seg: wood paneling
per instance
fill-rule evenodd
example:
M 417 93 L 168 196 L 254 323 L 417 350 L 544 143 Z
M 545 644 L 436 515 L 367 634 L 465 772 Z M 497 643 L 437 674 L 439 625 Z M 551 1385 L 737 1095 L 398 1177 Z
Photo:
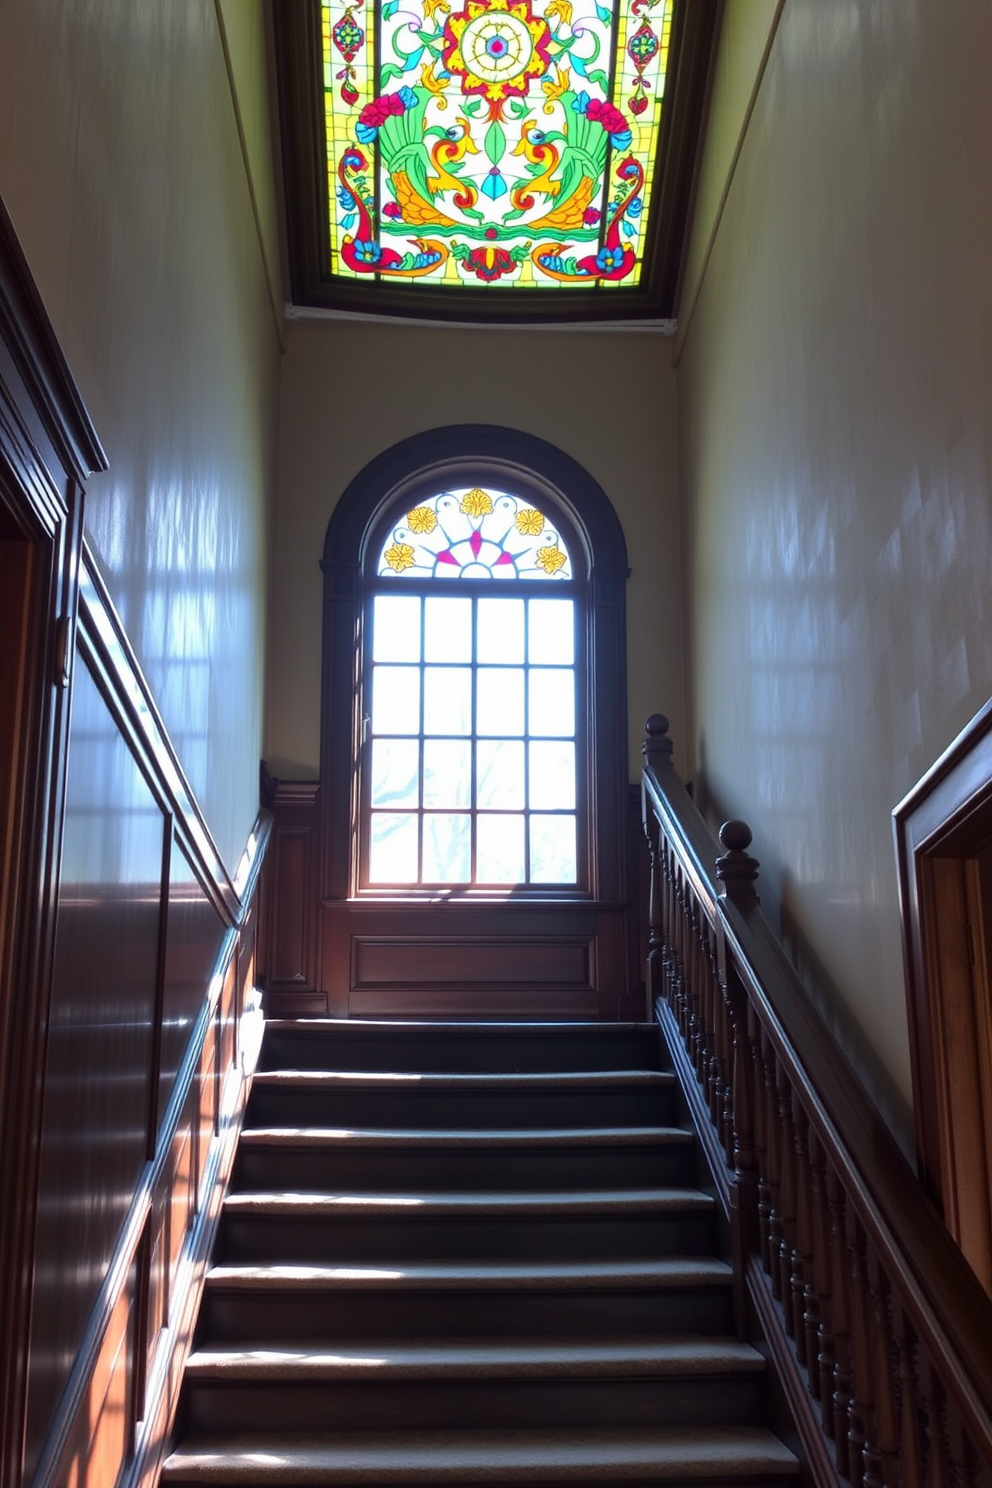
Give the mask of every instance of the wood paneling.
M 319 795 L 317 783 L 277 781 L 263 770 L 263 797 L 273 816 L 272 837 L 262 884 L 262 946 L 259 985 L 264 988 L 266 1013 L 271 1016 L 291 1016 L 326 1012 L 326 999 L 319 988 L 317 931 Z
M 0 203 L 0 559 L 3 563 L 0 729 L 2 892 L 0 907 L 0 1359 L 0 1480 L 6 1488 L 100 1488 L 153 1481 L 198 1298 L 198 1287 L 243 1104 L 242 1019 L 254 970 L 254 898 L 268 831 L 266 819 L 255 821 L 236 889 L 222 862 L 83 537 L 83 485 L 105 462 Z

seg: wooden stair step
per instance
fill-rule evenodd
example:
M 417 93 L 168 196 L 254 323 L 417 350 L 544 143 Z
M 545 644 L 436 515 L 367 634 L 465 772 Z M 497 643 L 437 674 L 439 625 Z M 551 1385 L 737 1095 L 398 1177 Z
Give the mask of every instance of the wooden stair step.
M 439 1149 L 459 1148 L 500 1149 L 612 1147 L 692 1146 L 694 1134 L 686 1128 L 669 1126 L 523 1129 L 427 1129 L 409 1128 L 387 1129 L 308 1126 L 269 1126 L 244 1129 L 239 1144 L 244 1148 L 271 1147 L 281 1148 L 301 1146 L 334 1149 L 346 1147 L 407 1150 L 412 1148 Z
M 239 1192 L 226 1196 L 223 1212 L 232 1216 L 366 1218 L 417 1220 L 441 1217 L 536 1216 L 567 1216 L 637 1214 L 664 1214 L 713 1210 L 714 1199 L 698 1189 L 666 1189 L 542 1192 L 423 1192 L 412 1194 L 360 1193 L 356 1194 L 265 1192 Z
M 191 1380 L 244 1381 L 276 1380 L 290 1384 L 317 1379 L 326 1382 L 363 1377 L 370 1383 L 383 1379 L 504 1379 L 522 1376 L 531 1379 L 624 1376 L 690 1376 L 735 1372 L 761 1373 L 764 1359 L 750 1346 L 730 1338 L 709 1339 L 692 1336 L 654 1340 L 631 1338 L 584 1340 L 561 1339 L 536 1342 L 531 1338 L 505 1339 L 481 1343 L 457 1339 L 415 1343 L 404 1340 L 372 1340 L 334 1347 L 303 1347 L 267 1340 L 248 1345 L 198 1349 L 187 1361 L 187 1375 Z
M 299 1068 L 280 1068 L 255 1072 L 253 1086 L 259 1088 L 290 1086 L 297 1088 L 399 1090 L 450 1090 L 455 1092 L 498 1090 L 514 1091 L 587 1089 L 591 1088 L 674 1087 L 675 1077 L 669 1072 L 649 1069 L 536 1071 L 427 1071 L 421 1072 Z
M 796 1476 L 799 1467 L 793 1454 L 768 1431 L 758 1428 L 627 1429 L 621 1430 L 578 1430 L 490 1432 L 380 1432 L 374 1436 L 278 1437 L 192 1438 L 166 1460 L 161 1480 L 174 1484 L 315 1484 L 336 1485 L 456 1483 L 576 1483 L 630 1481 L 756 1483 Z
M 444 1291 L 479 1290 L 529 1291 L 622 1290 L 701 1288 L 726 1288 L 733 1276 L 729 1264 L 715 1258 L 680 1258 L 563 1263 L 558 1262 L 417 1264 L 400 1262 L 393 1265 L 222 1264 L 211 1266 L 205 1282 L 209 1289 L 259 1291 L 418 1290 Z

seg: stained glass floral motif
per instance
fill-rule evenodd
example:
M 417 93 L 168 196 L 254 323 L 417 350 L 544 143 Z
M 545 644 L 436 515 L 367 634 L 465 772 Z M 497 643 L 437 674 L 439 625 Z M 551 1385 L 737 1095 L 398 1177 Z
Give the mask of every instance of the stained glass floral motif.
M 521 499 L 504 492 L 473 487 L 445 491 L 414 506 L 392 528 L 383 545 L 377 566 L 378 576 L 512 579 L 567 580 L 573 577 L 570 556 L 557 528 L 544 514 Z
M 675 0 L 331 0 L 322 6 L 323 53 L 331 273 L 351 279 L 424 279 L 436 284 L 506 287 L 638 286 L 641 277 Z

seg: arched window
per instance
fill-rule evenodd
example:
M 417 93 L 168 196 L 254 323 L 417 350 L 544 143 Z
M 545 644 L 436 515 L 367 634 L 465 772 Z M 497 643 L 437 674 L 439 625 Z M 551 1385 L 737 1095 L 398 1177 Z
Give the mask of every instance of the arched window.
M 586 877 L 579 851 L 586 793 L 578 748 L 585 734 L 576 704 L 581 665 L 581 622 L 587 585 L 576 581 L 559 513 L 552 517 L 523 496 L 489 486 L 448 487 L 390 513 L 367 554 L 363 691 L 366 707 L 361 765 L 360 882 L 363 887 L 444 884 L 578 886 Z
M 418 948 L 433 943 L 432 971 L 463 986 L 481 978 L 489 989 L 474 1011 L 519 1010 L 518 984 L 546 981 L 559 991 L 534 990 L 526 1013 L 614 1016 L 600 992 L 626 973 L 601 965 L 600 919 L 624 915 L 624 820 L 626 793 L 625 601 L 626 555 L 622 529 L 603 491 L 575 461 L 544 440 L 491 426 L 456 426 L 405 440 L 374 460 L 344 492 L 329 523 L 322 564 L 325 582 L 321 773 L 323 976 L 332 1011 L 382 1014 L 400 1006 L 368 988 L 417 981 Z M 519 949 L 519 973 L 506 961 L 514 944 Z M 395 971 L 389 970 L 388 945 L 397 946 Z M 623 935 L 612 934 L 622 958 Z

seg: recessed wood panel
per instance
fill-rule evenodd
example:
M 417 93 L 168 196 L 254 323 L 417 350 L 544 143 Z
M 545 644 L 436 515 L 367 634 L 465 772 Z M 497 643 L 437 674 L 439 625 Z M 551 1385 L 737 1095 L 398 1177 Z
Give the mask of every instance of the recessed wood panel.
M 589 944 L 586 938 L 553 942 L 506 938 L 483 940 L 450 939 L 446 940 L 356 939 L 354 944 L 355 970 L 353 991 L 377 983 L 432 984 L 493 983 L 589 985 Z

